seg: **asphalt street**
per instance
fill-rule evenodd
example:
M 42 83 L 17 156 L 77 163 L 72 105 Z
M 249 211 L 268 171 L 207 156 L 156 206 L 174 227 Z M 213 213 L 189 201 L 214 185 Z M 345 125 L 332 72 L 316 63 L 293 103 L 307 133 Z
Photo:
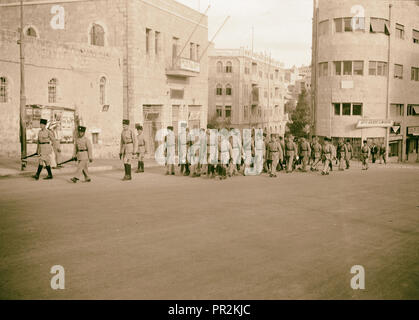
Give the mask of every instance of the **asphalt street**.
M 164 168 L 154 168 L 143 174 L 135 174 L 133 182 L 120 181 L 124 173 L 112 171 L 92 174 L 92 183 L 70 183 L 69 176 L 57 176 L 51 181 L 35 181 L 25 177 L 0 179 L 0 299 L 419 299 L 419 170 L 375 168 L 363 172 L 357 167 L 345 172 L 333 171 L 330 176 L 322 176 L 318 173 L 279 174 L 277 179 L 265 175 L 256 177 L 236 177 L 222 181 L 176 176 L 164 176 Z M 59 264 L 65 268 L 65 290 L 52 290 L 50 284 L 52 276 L 50 268 Z M 365 269 L 365 290 L 351 289 L 351 268 L 359 264 Z

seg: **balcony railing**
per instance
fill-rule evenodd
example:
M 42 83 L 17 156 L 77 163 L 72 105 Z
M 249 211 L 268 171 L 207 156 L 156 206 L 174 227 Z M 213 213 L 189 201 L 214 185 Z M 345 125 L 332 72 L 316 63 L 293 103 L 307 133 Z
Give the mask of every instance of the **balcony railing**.
M 190 59 L 184 58 L 177 58 L 179 59 L 174 59 L 171 67 L 166 69 L 166 75 L 172 76 L 187 77 L 195 77 L 199 75 L 200 71 L 200 63 L 196 61 Z

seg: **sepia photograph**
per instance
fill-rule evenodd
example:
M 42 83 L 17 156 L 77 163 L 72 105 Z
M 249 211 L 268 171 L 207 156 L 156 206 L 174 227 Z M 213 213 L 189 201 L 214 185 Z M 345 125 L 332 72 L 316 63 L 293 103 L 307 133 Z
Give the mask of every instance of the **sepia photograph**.
M 166 301 L 160 311 L 169 319 L 205 318 L 218 319 L 269 319 L 255 312 L 257 301 L 324 300 L 419 300 L 419 0 L 0 0 L 0 247 L 0 301 L 23 300 L 107 300 Z

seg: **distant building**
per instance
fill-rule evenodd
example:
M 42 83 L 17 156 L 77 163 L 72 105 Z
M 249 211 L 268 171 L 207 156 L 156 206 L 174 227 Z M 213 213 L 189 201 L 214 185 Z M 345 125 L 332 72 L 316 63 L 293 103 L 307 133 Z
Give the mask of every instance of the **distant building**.
M 231 124 L 230 127 L 237 128 L 261 128 L 268 133 L 276 133 L 284 135 L 286 124 L 289 118 L 284 112 L 285 87 L 283 65 L 266 55 L 262 54 L 254 54 L 249 50 L 241 49 L 212 49 L 209 55 L 209 97 L 208 118 Z
M 93 0 L 31 1 L 25 0 L 24 5 L 24 14 L 25 32 L 29 35 L 33 33 L 36 37 L 58 43 L 86 45 L 91 48 L 118 48 L 123 53 L 118 63 L 122 69 L 123 83 L 121 87 L 123 102 L 123 113 L 113 119 L 122 128 L 121 119 L 126 118 L 131 119 L 131 128 L 136 123 L 142 123 L 149 143 L 148 149 L 152 155 L 158 143 L 154 141 L 157 130 L 173 124 L 176 129 L 182 123 L 191 127 L 205 127 L 207 120 L 208 84 L 207 46 L 208 42 L 208 18 L 199 12 L 172 0 Z M 15 1 L 0 4 L 0 28 L 17 30 L 20 22 L 19 3 Z M 59 12 L 63 13 L 64 29 L 53 28 L 53 18 Z M 75 61 L 74 68 L 81 67 Z M 109 129 L 103 126 L 102 133 Z M 28 81 L 28 87 L 35 85 Z M 51 55 L 58 54 L 51 51 Z
M 418 161 L 419 115 L 419 8 L 418 1 L 372 1 L 342 0 L 338 1 L 316 0 L 314 4 L 313 35 L 313 68 L 312 79 L 315 107 L 315 133 L 321 136 L 330 136 L 334 139 L 349 137 L 358 151 L 362 140 L 387 145 L 390 159 L 396 160 Z

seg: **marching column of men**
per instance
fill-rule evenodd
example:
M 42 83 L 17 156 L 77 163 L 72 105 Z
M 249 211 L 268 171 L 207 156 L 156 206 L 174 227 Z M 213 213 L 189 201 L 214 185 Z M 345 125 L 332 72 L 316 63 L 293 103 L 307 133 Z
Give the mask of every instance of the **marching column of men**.
M 168 126 L 164 139 L 164 154 L 166 170 L 166 175 L 176 175 L 175 164 L 177 160 L 181 175 L 187 176 L 198 177 L 205 174 L 209 179 L 218 176 L 221 181 L 237 174 L 248 175 L 259 174 L 264 171 L 271 177 L 277 177 L 277 171 L 284 170 L 288 173 L 298 170 L 306 173 L 309 166 L 311 171 L 318 171 L 319 163 L 323 163 L 322 175 L 328 175 L 333 168 L 333 161 L 336 160 L 340 172 L 350 168 L 350 162 L 353 156 L 353 149 L 349 139 L 339 139 L 336 149 L 331 138 L 325 136 L 323 145 L 319 142 L 319 137 L 314 136 L 310 144 L 305 137 L 299 138 L 298 145 L 292 135 L 288 135 L 285 140 L 277 134 L 272 134 L 268 136 L 260 130 L 251 130 L 248 136 L 241 137 L 240 130 L 236 129 L 211 132 L 211 128 L 193 130 L 193 135 L 186 126 L 181 127 L 180 136 L 175 136 L 172 126 Z M 136 134 L 129 126 L 129 120 L 123 120 L 123 129 L 121 133 L 120 151 L 119 155 L 124 165 L 125 174 L 122 181 L 132 180 L 131 163 L 136 157 L 138 164 L 136 173 L 144 173 L 144 159 L 147 152 L 147 145 L 142 126 L 135 124 Z M 40 125 L 41 129 L 38 134 L 37 151 L 39 162 L 37 171 L 33 178 L 38 180 L 41 172 L 45 165 L 48 175 L 43 179 L 53 179 L 51 168 L 51 156 L 53 152 L 61 152 L 59 145 L 51 131 L 46 127 L 48 120 L 40 119 Z M 75 183 L 83 179 L 87 182 L 91 181 L 88 171 L 88 164 L 93 161 L 93 153 L 91 141 L 85 136 L 86 127 L 78 125 L 73 158 L 67 161 L 77 160 L 77 167 L 74 177 L 70 180 Z M 360 151 L 360 159 L 362 163 L 362 170 L 368 170 L 368 160 L 372 154 L 371 149 L 365 139 Z M 385 160 L 385 147 L 380 145 L 380 160 Z

